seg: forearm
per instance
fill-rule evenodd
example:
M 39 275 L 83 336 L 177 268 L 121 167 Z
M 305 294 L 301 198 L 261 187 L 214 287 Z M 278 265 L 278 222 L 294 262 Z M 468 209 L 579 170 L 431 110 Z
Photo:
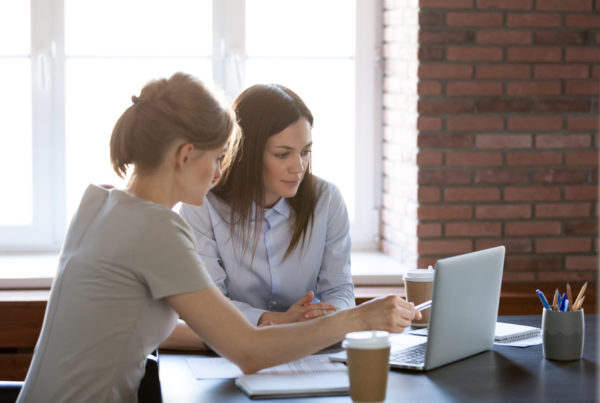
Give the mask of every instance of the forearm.
M 179 320 L 175 328 L 169 337 L 160 344 L 159 348 L 162 349 L 185 350 L 206 350 L 207 348 L 202 339 L 183 321 Z

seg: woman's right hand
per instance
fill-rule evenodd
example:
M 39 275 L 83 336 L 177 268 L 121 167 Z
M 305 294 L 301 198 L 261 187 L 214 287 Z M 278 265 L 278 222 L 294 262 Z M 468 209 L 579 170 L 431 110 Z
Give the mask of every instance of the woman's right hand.
M 316 318 L 336 311 L 337 309 L 334 305 L 327 303 L 320 302 L 316 303 L 311 303 L 314 298 L 314 292 L 310 290 L 307 294 L 295 303 L 285 312 L 265 312 L 260 318 L 258 324 L 260 326 L 269 324 L 279 324 L 299 322 Z
M 414 319 L 421 319 L 422 317 L 420 312 L 414 308 L 414 304 L 410 303 L 396 295 L 389 295 L 389 296 L 377 298 L 364 303 L 355 308 L 359 312 L 359 317 L 362 322 L 362 328 L 367 329 L 385 330 L 392 333 L 400 333 L 407 327 L 409 327 Z

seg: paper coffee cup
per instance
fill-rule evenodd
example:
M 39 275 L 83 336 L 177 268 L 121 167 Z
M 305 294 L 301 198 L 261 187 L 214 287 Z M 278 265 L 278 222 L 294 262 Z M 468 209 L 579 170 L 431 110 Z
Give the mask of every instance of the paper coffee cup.
M 428 269 L 422 269 L 410 270 L 403 276 L 405 287 L 406 300 L 417 305 L 421 303 L 432 299 L 433 284 L 435 271 L 430 265 Z M 422 320 L 415 320 L 412 322 L 412 326 L 417 327 L 425 327 L 429 324 L 430 309 L 427 309 L 421 312 L 422 316 Z
M 346 348 L 348 370 L 350 382 L 350 394 L 354 403 L 369 403 L 384 402 L 386 394 L 387 382 L 389 370 L 389 361 L 390 345 L 388 332 L 382 331 L 365 331 L 361 332 L 347 333 L 341 347 Z

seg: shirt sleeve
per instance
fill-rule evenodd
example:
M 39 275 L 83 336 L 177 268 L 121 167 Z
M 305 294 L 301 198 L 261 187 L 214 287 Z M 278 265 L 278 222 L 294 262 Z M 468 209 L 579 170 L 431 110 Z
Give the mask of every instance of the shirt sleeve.
M 327 208 L 327 231 L 325 247 L 317 285 L 317 294 L 322 302 L 330 303 L 341 309 L 345 309 L 355 306 L 354 288 L 351 273 L 351 241 L 349 232 L 350 228 L 348 213 L 340 191 L 332 184 L 328 184 L 329 189 L 324 196 L 329 198 Z
M 248 320 L 252 324 L 257 325 L 260 318 L 267 311 L 262 309 L 256 308 L 245 302 L 234 300 L 229 297 L 226 284 L 227 280 L 227 272 L 222 259 L 220 255 L 214 232 L 214 228 L 209 207 L 210 203 L 208 200 L 201 206 L 195 206 L 183 204 L 180 209 L 180 214 L 187 222 L 193 230 L 196 242 L 196 249 L 197 253 L 203 260 L 208 273 L 214 282 L 221 291 L 242 313 Z
M 150 217 L 145 224 L 134 254 L 134 266 L 136 270 L 149 287 L 152 298 L 157 299 L 172 295 L 201 290 L 213 286 L 213 282 L 207 272 L 204 264 L 195 251 L 192 232 L 188 225 L 177 215 L 169 211 L 167 214 L 157 214 L 157 217 Z

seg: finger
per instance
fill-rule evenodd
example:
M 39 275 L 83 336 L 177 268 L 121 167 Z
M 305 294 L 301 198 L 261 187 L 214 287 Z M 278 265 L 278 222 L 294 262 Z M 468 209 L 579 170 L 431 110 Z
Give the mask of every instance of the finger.
M 304 319 L 313 319 L 322 316 L 326 315 L 332 312 L 331 310 L 312 310 L 314 311 L 309 311 L 304 314 Z
M 311 290 L 304 296 L 293 305 L 297 305 L 302 306 L 310 305 L 314 298 L 314 292 Z
M 338 308 L 334 305 L 329 303 L 325 303 L 319 302 L 321 303 L 316 303 L 305 306 L 306 311 L 307 310 L 335 310 Z

